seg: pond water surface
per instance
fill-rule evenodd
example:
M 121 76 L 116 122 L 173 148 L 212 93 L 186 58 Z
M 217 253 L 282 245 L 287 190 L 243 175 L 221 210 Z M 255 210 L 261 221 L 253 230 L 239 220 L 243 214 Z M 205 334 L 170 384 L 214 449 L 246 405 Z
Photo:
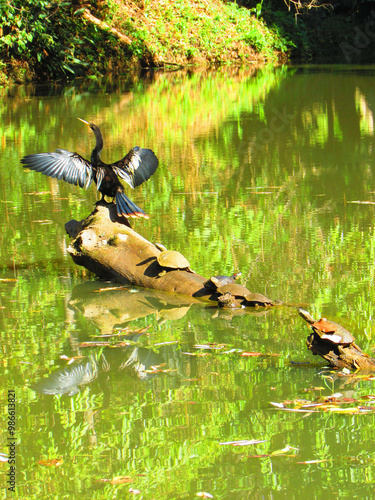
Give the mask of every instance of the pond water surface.
M 102 159 L 108 162 L 121 158 L 134 144 L 154 149 L 161 163 L 153 178 L 132 192 L 130 197 L 152 217 L 134 222 L 133 228 L 149 240 L 183 252 L 196 272 L 206 277 L 242 271 L 240 282 L 253 291 L 306 308 L 315 318 L 328 317 L 349 329 L 365 352 L 374 357 L 375 190 L 374 157 L 375 67 L 295 67 L 222 69 L 214 72 L 152 74 L 102 82 L 79 82 L 65 86 L 18 87 L 1 91 L 0 247 L 1 413 L 0 453 L 15 453 L 16 492 L 9 491 L 10 463 L 0 463 L 4 499 L 87 498 L 193 499 L 205 492 L 218 499 L 373 498 L 375 481 L 374 414 L 375 381 L 368 376 L 355 377 L 332 371 L 306 349 L 309 328 L 293 307 L 227 312 L 205 304 L 190 304 L 187 300 L 130 287 L 120 290 L 96 291 L 108 286 L 74 264 L 66 250 L 69 242 L 63 226 L 68 220 L 86 218 L 98 197 L 94 185 L 87 191 L 21 168 L 22 155 L 63 148 L 89 157 L 95 136 L 76 117 L 99 124 L 105 141 Z M 15 435 L 8 430 L 8 390 L 16 396 Z M 327 404 L 309 411 L 291 411 L 318 400 Z M 222 443 L 241 441 L 242 447 Z

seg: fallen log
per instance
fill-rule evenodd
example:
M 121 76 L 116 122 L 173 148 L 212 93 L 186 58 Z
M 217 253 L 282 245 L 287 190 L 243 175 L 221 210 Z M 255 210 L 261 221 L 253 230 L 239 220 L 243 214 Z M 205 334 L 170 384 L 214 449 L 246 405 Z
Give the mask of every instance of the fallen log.
M 97 26 L 103 30 L 106 31 L 116 37 L 120 42 L 126 46 L 130 46 L 132 42 L 130 38 L 101 20 L 92 15 L 90 11 L 86 7 L 82 12 L 82 17 L 87 21 Z
M 69 221 L 65 226 L 67 232 L 73 239 L 67 250 L 76 264 L 83 266 L 100 278 L 106 280 L 168 292 L 181 294 L 196 298 L 201 298 L 208 300 L 212 294 L 204 287 L 205 278 L 188 270 L 167 269 L 159 265 L 157 257 L 162 251 L 132 229 L 126 219 L 117 215 L 116 206 L 112 203 L 101 201 L 87 219 L 80 221 Z
M 375 359 L 371 358 L 365 353 L 355 343 L 348 346 L 336 345 L 338 346 L 332 346 L 322 341 L 320 337 L 314 331 L 307 339 L 307 346 L 309 350 L 311 350 L 314 355 L 319 355 L 335 368 L 353 370 L 359 370 L 369 372 L 375 371 Z
M 336 368 L 352 370 L 364 370 L 368 372 L 375 371 L 375 359 L 370 358 L 355 342 L 355 340 L 351 333 L 339 324 L 329 320 L 322 318 L 318 321 L 313 318 L 308 312 L 303 309 L 299 308 L 298 311 L 301 317 L 311 325 L 312 332 L 307 339 L 307 347 L 315 355 L 319 355 L 324 359 L 332 366 Z

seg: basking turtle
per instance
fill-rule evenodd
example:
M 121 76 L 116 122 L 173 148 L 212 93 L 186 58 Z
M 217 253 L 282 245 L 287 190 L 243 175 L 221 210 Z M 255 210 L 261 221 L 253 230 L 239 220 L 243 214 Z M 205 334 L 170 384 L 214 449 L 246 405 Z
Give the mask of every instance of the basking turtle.
M 180 252 L 172 250 L 163 250 L 157 257 L 157 261 L 160 266 L 167 269 L 172 270 L 172 269 L 177 270 L 184 270 L 193 273 L 195 272 L 191 270 L 188 260 Z M 164 268 L 159 274 L 159 276 L 166 274 L 166 270 Z
M 217 290 L 219 288 L 228 284 L 234 283 L 234 281 L 243 273 L 240 272 L 236 273 L 231 276 L 227 276 L 221 275 L 210 277 L 210 279 L 204 283 L 204 287 L 213 292 Z
M 241 300 L 238 300 L 235 296 L 228 292 L 227 292 L 222 295 L 218 297 L 218 306 L 222 308 L 229 309 L 243 308 L 246 306 L 242 305 L 242 304 Z
M 218 287 L 217 291 L 221 296 L 228 293 L 232 295 L 235 299 L 239 300 L 243 305 L 248 306 L 259 306 L 264 307 L 274 305 L 276 304 L 270 299 L 259 293 L 255 293 L 251 292 L 245 286 L 234 283 L 231 283 L 226 285 Z
M 238 284 L 234 283 L 230 283 L 224 285 L 217 288 L 217 292 L 221 295 L 223 295 L 227 293 L 229 293 L 234 296 L 234 297 L 243 301 L 245 299 L 246 295 L 251 294 L 250 290 L 249 290 L 243 285 Z
M 275 301 L 274 301 L 259 293 L 250 293 L 245 296 L 245 305 L 254 306 L 259 306 L 264 307 L 268 306 L 275 305 Z
M 342 347 L 352 345 L 356 348 L 360 350 L 360 348 L 354 343 L 355 339 L 352 334 L 339 324 L 332 321 L 322 318 L 318 321 L 313 318 L 308 312 L 303 309 L 299 308 L 298 311 L 301 317 L 310 324 L 313 330 L 320 338 L 324 342 L 334 345 Z

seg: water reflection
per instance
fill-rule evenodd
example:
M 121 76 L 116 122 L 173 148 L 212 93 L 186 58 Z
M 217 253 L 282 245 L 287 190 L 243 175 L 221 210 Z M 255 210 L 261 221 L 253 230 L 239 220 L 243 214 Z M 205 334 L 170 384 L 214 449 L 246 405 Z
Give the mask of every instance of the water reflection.
M 152 180 L 134 194 L 134 200 L 152 215 L 148 223 L 136 223 L 135 229 L 146 238 L 182 252 L 201 276 L 242 272 L 241 282 L 253 291 L 291 303 L 304 303 L 314 317 L 326 316 L 346 326 L 366 353 L 373 353 L 374 257 L 375 253 L 373 153 L 374 68 L 327 67 L 240 68 L 198 73 L 149 74 L 146 80 L 126 78 L 117 82 L 83 82 L 55 89 L 18 88 L 2 92 L 0 103 L 2 168 L 0 172 L 0 252 L 3 278 L 17 281 L 1 281 L 0 316 L 3 357 L 0 369 L 3 390 L 14 386 L 19 402 L 18 497 L 60 497 L 62 491 L 74 498 L 107 498 L 129 494 L 121 485 L 95 481 L 128 475 L 147 498 L 192 498 L 197 491 L 209 491 L 220 499 L 312 495 L 319 491 L 333 498 L 337 495 L 371 497 L 373 414 L 280 412 L 269 403 L 333 396 L 336 391 L 367 406 L 374 389 L 371 380 L 333 377 L 306 349 L 307 328 L 292 308 L 276 308 L 266 311 L 233 313 L 152 294 L 126 291 L 86 292 L 79 286 L 95 279 L 74 265 L 66 253 L 64 225 L 69 219 L 84 219 L 92 210 L 96 195 L 22 171 L 18 160 L 26 154 L 60 148 L 90 152 L 92 137 L 83 134 L 76 115 L 101 124 L 108 146 L 108 159 L 117 157 L 129 144 L 150 144 L 160 159 L 160 166 Z M 122 328 L 145 331 L 127 346 L 78 346 L 109 338 L 94 336 L 119 334 L 121 340 L 130 342 Z M 41 458 L 64 457 L 61 476 L 37 464 Z M 243 439 L 265 439 L 253 447 L 222 447 L 218 443 Z M 298 449 L 293 457 L 271 455 L 287 445 Z M 40 389 L 65 397 L 31 391 L 30 385 L 37 382 Z M 241 352 L 260 352 L 263 356 L 241 356 Z M 68 364 L 61 356 L 82 357 Z M 196 348 L 203 345 L 224 346 L 219 349 Z

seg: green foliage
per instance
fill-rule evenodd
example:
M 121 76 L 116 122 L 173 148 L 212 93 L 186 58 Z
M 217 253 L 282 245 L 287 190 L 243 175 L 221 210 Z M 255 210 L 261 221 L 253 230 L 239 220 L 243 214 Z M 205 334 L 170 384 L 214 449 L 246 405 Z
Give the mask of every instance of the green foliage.
M 112 0 L 94 14 L 129 37 L 133 41 L 129 47 L 123 46 L 110 32 L 82 19 L 83 9 L 78 9 L 70 2 L 51 2 L 44 0 L 5 0 L 0 5 L 0 13 L 4 28 L 0 35 L 0 58 L 19 80 L 35 77 L 42 79 L 72 78 L 79 76 L 97 76 L 115 66 L 118 71 L 137 60 L 144 65 L 157 65 L 159 60 L 185 63 L 205 59 L 213 63 L 219 63 L 235 60 L 245 60 L 250 56 L 253 60 L 255 52 L 261 52 L 262 57 L 271 60 L 277 59 L 276 51 L 287 51 L 287 42 L 276 30 L 268 29 L 264 23 L 255 19 L 251 12 L 232 3 L 206 2 L 203 10 L 187 0 L 169 2 L 165 5 L 146 3 L 142 16 L 131 16 L 125 5 L 118 1 Z M 255 8 L 256 18 L 261 15 L 263 0 Z
M 110 62 L 111 58 L 120 58 L 123 54 L 122 49 L 118 47 L 111 36 L 93 26 L 85 24 L 70 2 L 61 2 L 53 3 L 43 0 L 7 0 L 0 4 L 0 13 L 3 23 L 3 31 L 0 37 L 0 56 L 3 61 L 13 65 L 21 64 L 25 71 L 38 75 L 38 78 L 68 78 L 91 74 L 97 74 L 105 70 Z

